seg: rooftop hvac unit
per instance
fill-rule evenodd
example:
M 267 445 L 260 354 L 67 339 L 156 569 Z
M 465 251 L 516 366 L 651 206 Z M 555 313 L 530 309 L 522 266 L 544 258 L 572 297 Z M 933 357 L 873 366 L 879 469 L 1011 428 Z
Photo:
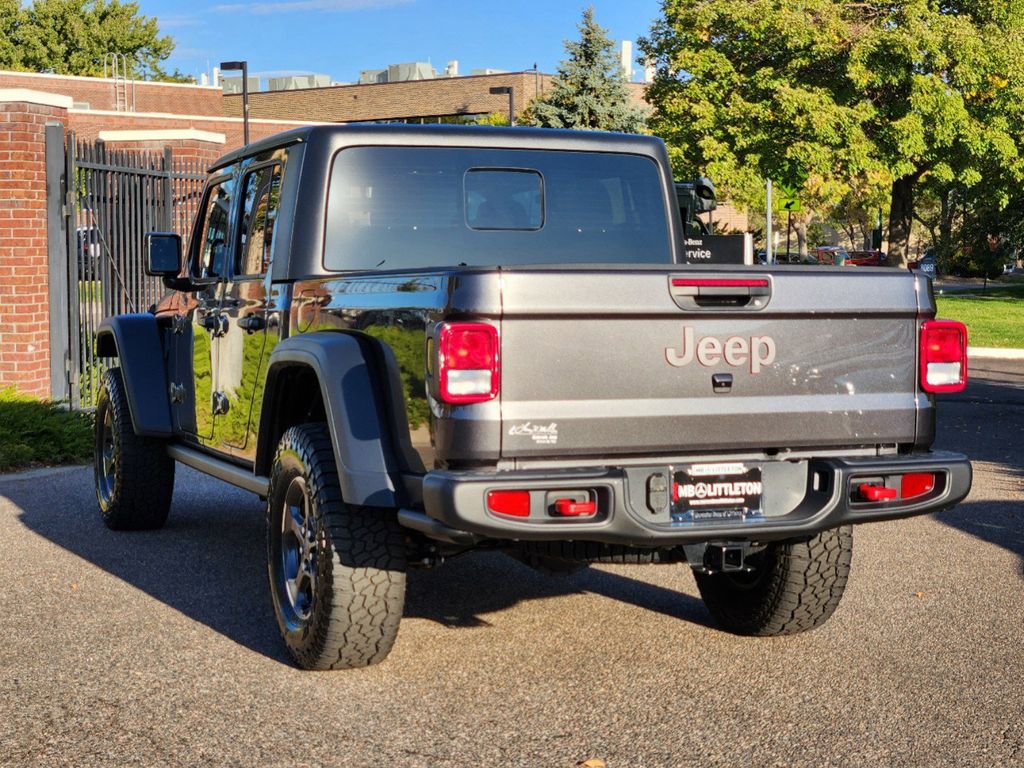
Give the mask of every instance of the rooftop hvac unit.
M 225 94 L 238 94 L 242 93 L 242 76 L 227 76 L 221 75 L 221 83 L 222 89 Z M 257 76 L 249 76 L 247 79 L 249 92 L 252 93 L 260 90 L 260 78 Z
M 330 76 L 321 74 L 312 74 L 310 75 L 299 75 L 268 78 L 268 90 L 273 91 L 278 91 L 293 90 L 328 86 L 332 84 Z

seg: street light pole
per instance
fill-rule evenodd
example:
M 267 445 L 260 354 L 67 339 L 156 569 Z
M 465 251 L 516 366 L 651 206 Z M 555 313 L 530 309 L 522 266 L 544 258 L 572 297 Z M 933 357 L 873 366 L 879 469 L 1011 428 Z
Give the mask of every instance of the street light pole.
M 243 120 L 243 141 L 246 146 L 249 142 L 249 99 L 247 69 L 247 61 L 230 61 L 220 63 L 221 71 L 242 71 L 242 77 Z

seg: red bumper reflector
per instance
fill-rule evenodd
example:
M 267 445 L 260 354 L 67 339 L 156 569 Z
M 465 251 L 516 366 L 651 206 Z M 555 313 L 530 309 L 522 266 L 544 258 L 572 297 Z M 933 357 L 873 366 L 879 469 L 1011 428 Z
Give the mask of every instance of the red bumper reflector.
M 904 474 L 901 479 L 901 489 L 900 497 L 903 499 L 909 499 L 922 496 L 932 491 L 935 486 L 935 475 L 928 473 Z
M 872 502 L 885 501 L 890 501 L 896 499 L 899 493 L 897 489 L 867 484 L 861 484 L 858 489 L 861 496 L 865 499 Z
M 589 516 L 595 514 L 597 508 L 596 501 L 578 501 L 567 498 L 555 500 L 554 506 L 555 511 L 558 515 L 565 516 Z
M 530 495 L 528 491 L 490 491 L 487 495 L 487 507 L 492 513 L 515 517 L 528 517 L 530 513 Z

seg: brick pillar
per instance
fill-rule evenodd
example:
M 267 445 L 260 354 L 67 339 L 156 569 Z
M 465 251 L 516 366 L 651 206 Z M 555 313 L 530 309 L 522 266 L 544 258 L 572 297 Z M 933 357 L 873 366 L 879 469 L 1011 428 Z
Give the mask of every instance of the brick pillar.
M 47 122 L 59 121 L 66 126 L 68 109 L 73 105 L 70 97 L 21 89 L 0 89 L 0 388 L 14 386 L 23 392 L 45 398 L 50 395 L 50 371 L 45 126 Z

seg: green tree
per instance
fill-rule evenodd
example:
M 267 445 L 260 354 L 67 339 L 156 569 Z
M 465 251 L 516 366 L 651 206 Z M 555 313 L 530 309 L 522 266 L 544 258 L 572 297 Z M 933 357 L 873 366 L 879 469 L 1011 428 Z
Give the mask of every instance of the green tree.
M 26 15 L 20 4 L 20 0 L 0 0 L 0 69 L 15 70 L 20 69 L 21 53 L 17 43 L 21 29 L 25 22 Z
M 561 62 L 550 91 L 530 104 L 524 115 L 524 123 L 542 127 L 599 130 L 637 133 L 644 130 L 646 116 L 643 108 L 631 102 L 625 79 L 606 30 L 595 22 L 593 8 L 588 6 L 579 25 L 580 40 L 564 42 L 569 59 Z
M 20 70 L 75 75 L 96 76 L 104 74 L 104 56 L 109 53 L 124 54 L 133 65 L 135 77 L 158 80 L 185 80 L 179 72 L 168 73 L 162 66 L 175 47 L 170 36 L 160 36 L 157 19 L 140 15 L 138 3 L 115 0 L 37 0 L 30 6 L 23 9 L 17 0 L 0 0 L 0 66 Z
M 749 0 L 663 0 L 663 16 L 640 46 L 657 67 L 657 77 L 647 93 L 656 111 L 651 127 L 673 145 L 675 156 L 739 191 L 738 199 L 754 197 L 764 177 L 791 184 L 804 174 L 803 193 L 817 207 L 889 207 L 889 248 L 896 264 L 907 258 L 915 192 L 925 178 L 972 188 L 983 184 L 987 195 L 1003 198 L 1024 176 L 1021 129 L 1024 122 L 1024 4 L 1020 0 L 856 2 L 837 0 Z
M 507 112 L 491 112 L 479 118 L 475 121 L 475 125 L 496 127 L 505 126 L 509 126 L 509 118 Z

